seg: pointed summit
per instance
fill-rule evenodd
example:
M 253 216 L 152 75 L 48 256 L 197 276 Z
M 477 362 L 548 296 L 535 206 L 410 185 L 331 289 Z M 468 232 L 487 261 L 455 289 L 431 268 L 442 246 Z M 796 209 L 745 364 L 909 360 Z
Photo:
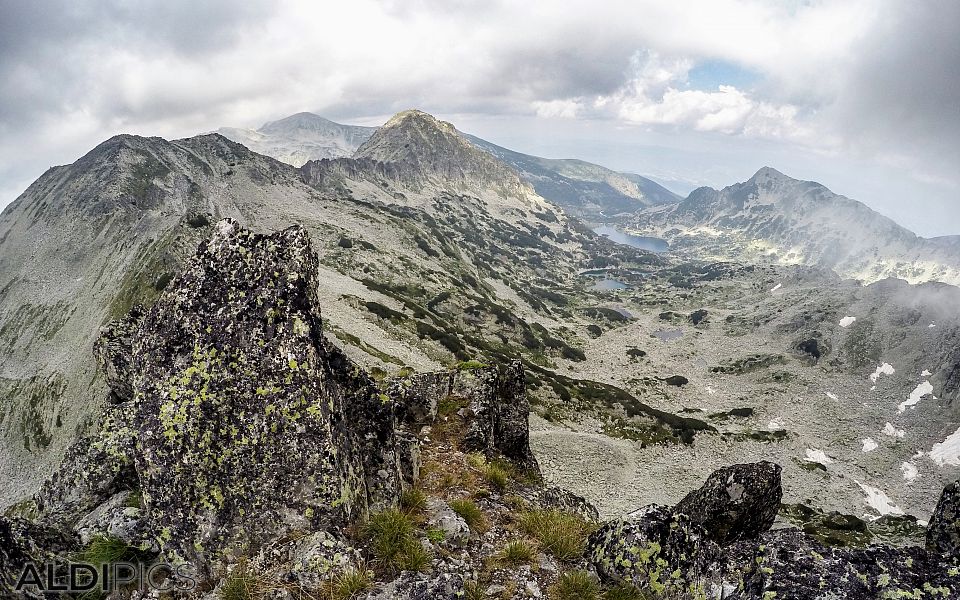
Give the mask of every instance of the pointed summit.
M 757 171 L 750 179 L 749 182 L 758 183 L 762 183 L 772 181 L 787 182 L 798 181 L 769 166 L 764 166 Z
M 475 147 L 451 124 L 437 119 L 430 114 L 417 110 L 408 110 L 396 114 L 356 151 L 353 157 L 398 165 L 407 179 L 441 181 L 461 187 L 495 188 L 500 191 L 518 190 L 523 185 L 517 172 L 493 156 Z

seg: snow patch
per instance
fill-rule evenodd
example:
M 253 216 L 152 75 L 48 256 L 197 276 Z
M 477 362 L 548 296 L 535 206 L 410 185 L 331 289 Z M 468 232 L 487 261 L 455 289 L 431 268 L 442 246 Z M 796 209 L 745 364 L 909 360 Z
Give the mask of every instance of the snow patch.
M 870 375 L 870 380 L 874 383 L 876 383 L 881 375 L 885 375 L 889 376 L 894 374 L 895 370 L 893 366 L 888 363 L 883 363 L 882 365 L 878 366 L 874 373 Z
M 905 431 L 901 429 L 896 429 L 891 423 L 887 422 L 883 428 L 882 433 L 888 436 L 902 438 L 905 436 Z
M 781 423 L 776 420 L 770 420 L 767 425 L 768 430 L 775 431 L 781 430 L 785 429 Z
M 867 453 L 875 450 L 878 446 L 877 442 L 871 438 L 867 438 L 862 441 L 863 445 L 862 452 Z
M 949 436 L 942 442 L 934 444 L 929 454 L 930 458 L 941 467 L 945 465 L 960 466 L 960 428 L 957 431 Z
M 908 399 L 898 405 L 898 412 L 901 413 L 905 412 L 906 408 L 914 406 L 919 403 L 924 396 L 931 395 L 934 390 L 932 384 L 928 381 L 924 381 L 915 388 L 908 398 Z
M 927 371 L 926 369 L 922 371 L 921 376 L 922 377 L 928 377 L 932 376 L 932 374 L 928 369 Z
M 826 465 L 836 462 L 833 459 L 826 455 L 824 451 L 817 449 L 813 449 L 807 448 L 805 452 L 807 461 Z
M 836 395 L 831 392 L 825 392 L 825 395 L 829 398 L 835 401 L 838 401 L 839 399 Z
M 933 322 L 928 325 L 928 328 L 935 328 L 936 326 L 935 322 Z
M 850 316 L 845 316 L 840 320 L 839 325 L 844 328 L 846 328 L 853 324 L 856 320 L 856 317 Z
M 856 483 L 866 495 L 865 501 L 867 505 L 874 509 L 880 516 L 889 515 L 904 515 L 903 510 L 896 506 L 890 498 L 880 489 L 858 482 Z
M 914 481 L 919 475 L 919 471 L 917 467 L 913 464 L 908 462 L 903 462 L 901 466 L 901 470 L 905 481 L 910 482 Z

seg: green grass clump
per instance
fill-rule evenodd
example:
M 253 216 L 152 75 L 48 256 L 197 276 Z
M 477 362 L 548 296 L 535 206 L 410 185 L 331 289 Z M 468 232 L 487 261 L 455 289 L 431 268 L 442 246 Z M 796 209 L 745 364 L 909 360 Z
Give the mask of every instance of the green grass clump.
M 532 563 L 536 555 L 536 549 L 531 543 L 521 539 L 508 542 L 497 556 L 498 561 L 510 567 L 517 567 L 523 565 Z
M 446 532 L 441 529 L 432 528 L 427 530 L 426 534 L 428 540 L 435 544 L 443 542 L 446 538 Z
M 362 528 L 361 535 L 367 543 L 375 564 L 386 571 L 395 572 L 406 570 L 422 571 L 430 562 L 430 555 L 422 546 L 414 534 L 416 530 L 409 514 L 397 509 L 389 509 L 371 516 Z
M 427 507 L 427 497 L 423 490 L 416 488 L 411 488 L 401 493 L 400 501 L 400 507 L 409 513 L 421 513 L 425 511 Z
M 368 570 L 364 568 L 351 568 L 344 571 L 338 575 L 332 580 L 329 595 L 332 600 L 352 600 L 359 597 L 372 586 L 373 578 L 373 574 Z
M 77 556 L 78 561 L 88 563 L 94 565 L 100 565 L 111 564 L 123 560 L 134 558 L 136 555 L 136 551 L 124 542 L 114 537 L 104 536 L 97 536 L 91 540 L 90 544 L 83 550 Z
M 577 515 L 563 511 L 552 509 L 548 510 L 532 510 L 520 514 L 519 523 L 522 530 L 539 542 L 542 549 L 562 561 L 570 561 L 580 558 L 584 552 L 587 538 L 594 528 L 592 524 Z
M 499 492 L 503 492 L 506 488 L 512 475 L 512 470 L 509 466 L 495 462 L 485 465 L 482 471 L 484 478 L 490 486 Z
M 263 590 L 263 583 L 256 575 L 251 572 L 246 562 L 241 562 L 227 575 L 218 592 L 218 596 L 220 600 L 252 600 L 259 598 Z
M 464 583 L 464 596 L 465 600 L 486 600 L 486 591 L 484 586 L 477 580 L 466 580 Z
M 562 574 L 556 584 L 550 589 L 549 598 L 552 600 L 601 600 L 600 587 L 593 577 L 589 573 L 582 571 L 573 571 Z
M 456 368 L 459 370 L 470 370 L 489 367 L 488 365 L 479 361 L 475 360 L 469 360 L 465 361 L 461 361 L 457 363 Z
M 450 508 L 465 521 L 471 530 L 476 531 L 483 531 L 486 527 L 486 519 L 482 511 L 472 500 L 466 499 L 457 499 L 449 503 Z

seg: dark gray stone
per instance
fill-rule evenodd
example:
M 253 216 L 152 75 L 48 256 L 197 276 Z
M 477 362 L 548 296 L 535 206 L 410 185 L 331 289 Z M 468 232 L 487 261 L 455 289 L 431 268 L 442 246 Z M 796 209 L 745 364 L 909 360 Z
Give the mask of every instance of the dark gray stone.
M 675 508 L 676 512 L 687 514 L 693 522 L 700 524 L 714 541 L 722 545 L 741 539 L 753 539 L 771 528 L 779 509 L 782 498 L 781 477 L 781 466 L 764 461 L 756 463 L 734 465 L 722 468 L 711 474 L 701 488 L 688 494 Z

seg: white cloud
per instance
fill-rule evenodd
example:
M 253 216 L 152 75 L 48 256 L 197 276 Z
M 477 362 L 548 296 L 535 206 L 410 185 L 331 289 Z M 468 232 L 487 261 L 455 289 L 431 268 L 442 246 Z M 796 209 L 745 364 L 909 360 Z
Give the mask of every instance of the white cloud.
M 103 139 L 121 131 L 176 138 L 225 125 L 253 126 L 303 109 L 354 122 L 414 106 L 446 115 L 596 119 L 649 130 L 776 142 L 778 151 L 793 152 L 795 147 L 901 167 L 901 181 L 923 180 L 945 186 L 960 186 L 960 124 L 955 71 L 960 3 L 932 6 L 886 0 L 815 2 L 740 0 L 693 0 L 681 4 L 656 0 L 568 1 L 561 7 L 545 0 L 525 2 L 358 0 L 349 3 L 306 0 L 248 3 L 144 0 L 131 8 L 107 2 L 41 0 L 5 5 L 0 16 L 0 191 L 36 177 L 48 166 L 71 161 Z M 693 89 L 686 84 L 691 69 L 706 60 L 721 61 L 758 75 L 749 86 L 721 81 L 716 89 Z

